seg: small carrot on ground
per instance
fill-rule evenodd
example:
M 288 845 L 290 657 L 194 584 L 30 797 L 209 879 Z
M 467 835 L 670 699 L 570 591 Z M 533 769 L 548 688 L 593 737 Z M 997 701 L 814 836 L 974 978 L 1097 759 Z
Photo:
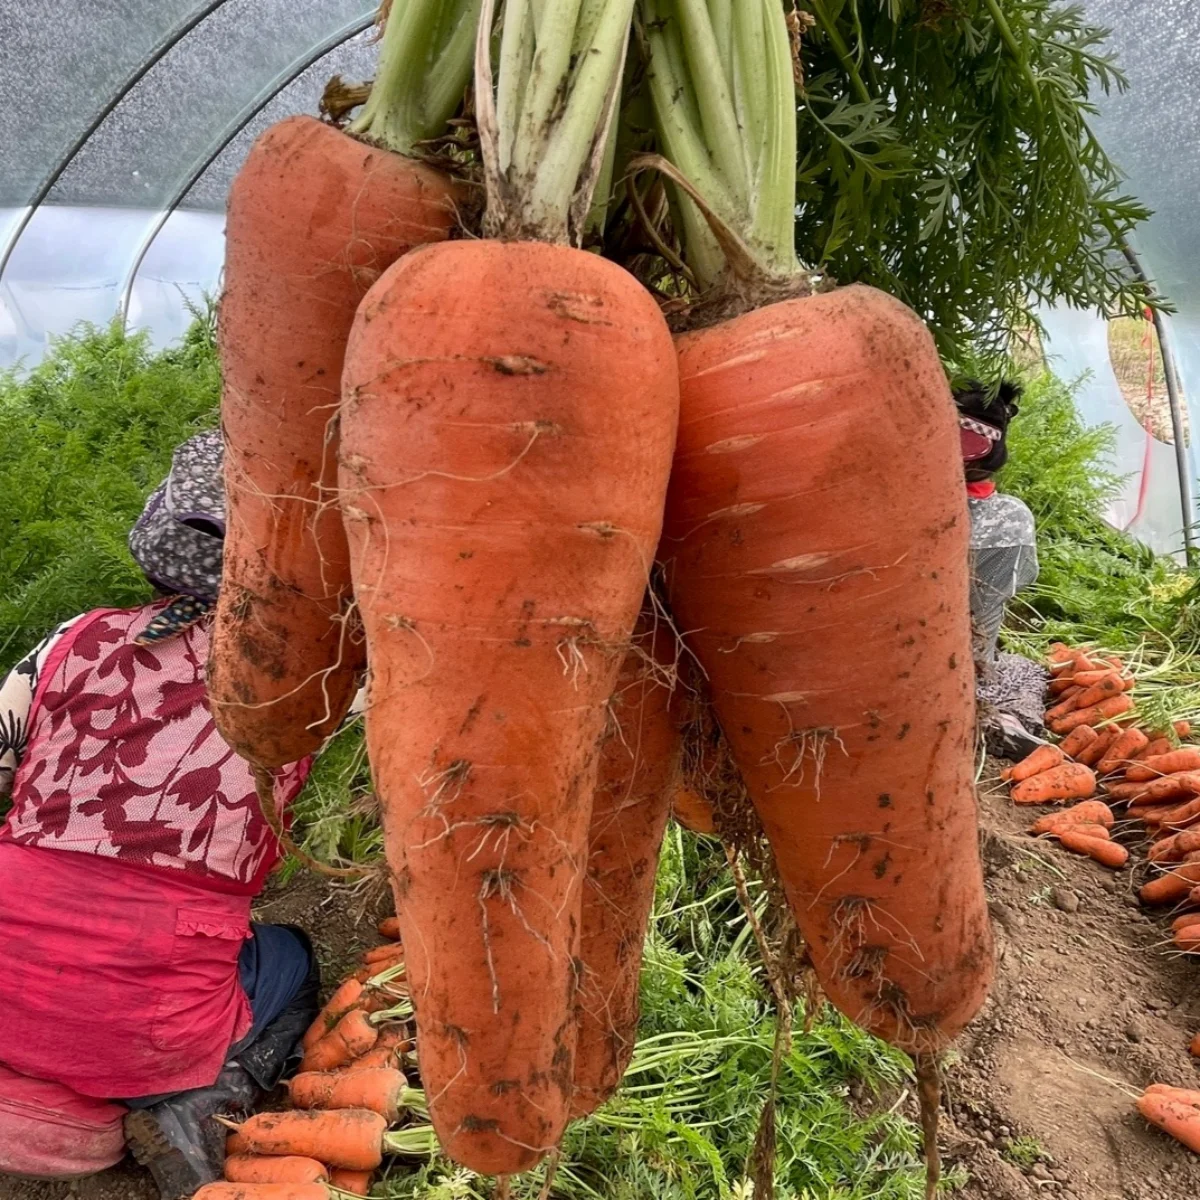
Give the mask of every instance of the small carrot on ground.
M 310 1047 L 306 1052 L 300 1067 L 301 1072 L 332 1070 L 349 1062 L 373 1048 L 378 1039 L 377 1029 L 367 1014 L 355 1008 L 341 1018 L 333 1030 Z
M 1176 948 L 1186 953 L 1195 953 L 1200 952 L 1200 916 L 1195 924 L 1176 931 L 1173 938 Z
M 355 1006 L 362 994 L 363 986 L 358 980 L 351 978 L 343 982 L 336 990 L 304 1036 L 302 1046 L 305 1051 L 333 1030 L 343 1016 Z
M 1059 748 L 1066 757 L 1077 760 L 1079 753 L 1097 741 L 1099 735 L 1094 728 L 1088 725 L 1083 725 L 1073 731 L 1064 739 Z
M 1188 896 L 1194 887 L 1200 884 L 1200 864 L 1190 863 L 1180 866 L 1169 872 L 1147 882 L 1140 890 L 1140 897 L 1145 904 L 1160 905 L 1178 902 Z
M 1063 830 L 1057 835 L 1063 847 L 1075 853 L 1085 855 L 1106 866 L 1116 869 L 1123 867 L 1128 862 L 1129 854 L 1125 847 L 1108 840 L 1107 829 L 1104 838 L 1089 835 L 1076 828 L 1069 828 Z
M 227 1181 L 238 1183 L 284 1183 L 297 1184 L 326 1182 L 329 1177 L 326 1167 L 321 1163 L 311 1158 L 292 1156 L 261 1156 L 239 1155 L 225 1159 L 224 1174 Z
M 239 1183 L 225 1182 L 206 1185 L 194 1194 L 193 1200 L 330 1200 L 332 1193 L 324 1183 Z
M 1200 748 L 1192 747 L 1172 751 L 1164 754 L 1145 758 L 1129 767 L 1126 776 L 1129 781 L 1147 780 L 1188 771 L 1200 771 Z
M 1191 1041 L 1189 1049 L 1192 1056 L 1200 1058 L 1200 1033 L 1197 1033 Z
M 1151 758 L 1170 753 L 1176 748 L 1168 737 L 1154 737 L 1140 754 L 1135 756 L 1135 762 L 1142 763 Z
M 1105 755 L 1122 730 L 1115 726 L 1107 726 L 1096 730 L 1097 734 L 1096 740 L 1087 746 L 1074 756 L 1076 761 L 1090 767 L 1095 767 Z M 1089 728 L 1089 726 L 1082 726 L 1079 728 Z
M 361 961 L 366 965 L 375 965 L 395 960 L 401 960 L 404 956 L 404 948 L 400 943 L 390 942 L 369 949 L 362 954 Z
M 1108 750 L 1100 760 L 1097 769 L 1101 775 L 1106 775 L 1123 766 L 1148 745 L 1150 740 L 1145 733 L 1135 727 L 1124 731 L 1115 736 Z
M 1115 672 L 1100 672 L 1098 681 L 1092 675 L 1081 677 L 1076 675 L 1076 681 L 1085 687 L 1076 699 L 1076 708 L 1081 709 L 1089 708 L 1111 697 L 1123 695 L 1125 691 L 1125 681 Z M 1084 681 L 1089 679 L 1095 680 L 1089 684 Z
M 269 1155 L 293 1155 L 313 1158 L 330 1166 L 359 1170 L 375 1170 L 382 1160 L 383 1137 L 387 1127 L 387 1121 L 379 1114 L 363 1110 L 347 1110 L 331 1112 L 298 1111 L 259 1113 L 242 1122 L 237 1129 L 254 1153 Z
M 297 1074 L 288 1085 L 291 1101 L 296 1108 L 330 1110 L 363 1109 L 377 1113 L 385 1118 L 389 1125 L 395 1123 L 401 1112 L 410 1107 L 424 1108 L 424 1093 L 408 1088 L 406 1078 L 401 1071 L 387 1067 L 353 1072 L 318 1073 L 313 1072 Z
M 1138 1110 L 1144 1118 L 1195 1152 L 1200 1153 L 1200 1109 L 1168 1092 L 1149 1089 L 1137 1102 Z
M 379 922 L 378 929 L 379 935 L 390 940 L 399 940 L 400 934 L 398 917 L 392 916 L 386 918 Z
M 1018 782 L 1024 781 L 1060 765 L 1064 762 L 1065 752 L 1061 747 L 1050 745 L 1041 745 L 1022 761 L 1003 771 L 1001 775 L 1002 779 Z
M 1114 696 L 1088 708 L 1077 708 L 1061 719 L 1049 722 L 1052 731 L 1061 734 L 1065 734 L 1082 724 L 1089 724 L 1093 725 L 1120 717 L 1132 711 L 1134 707 L 1133 699 L 1127 693 L 1119 696 Z
M 367 1197 L 370 1193 L 374 1173 L 369 1171 L 354 1171 L 335 1169 L 330 1175 L 330 1186 L 354 1196 Z
M 1040 804 L 1069 799 L 1088 799 L 1095 795 L 1097 785 L 1096 776 L 1091 769 L 1076 763 L 1068 763 L 1027 779 L 1012 789 L 1012 799 L 1019 804 Z
M 1114 822 L 1112 811 L 1103 800 L 1089 800 L 1062 811 L 1049 814 L 1041 818 L 1031 827 L 1030 832 L 1037 835 L 1055 833 L 1061 828 L 1082 824 L 1097 824 L 1110 829 Z

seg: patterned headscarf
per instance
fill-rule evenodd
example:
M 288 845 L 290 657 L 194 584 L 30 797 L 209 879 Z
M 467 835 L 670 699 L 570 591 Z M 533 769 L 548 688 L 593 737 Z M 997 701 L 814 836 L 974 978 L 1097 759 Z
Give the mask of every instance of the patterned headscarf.
M 215 602 L 220 586 L 225 520 L 223 476 L 223 443 L 219 430 L 201 432 L 176 448 L 169 476 L 151 496 L 130 535 L 129 545 L 133 557 L 152 584 L 177 598 L 160 614 L 138 640 L 146 643 L 174 635 L 203 617 Z

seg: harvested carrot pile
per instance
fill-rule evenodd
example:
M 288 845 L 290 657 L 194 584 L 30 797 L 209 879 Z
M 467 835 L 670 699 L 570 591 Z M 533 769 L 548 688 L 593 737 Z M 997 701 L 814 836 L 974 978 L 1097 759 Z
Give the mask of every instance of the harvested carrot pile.
M 390 940 L 363 955 L 364 968 L 347 978 L 334 992 L 303 1039 L 304 1061 L 288 1085 L 290 1110 L 258 1114 L 233 1127 L 226 1144 L 225 1184 L 211 1185 L 197 1194 L 203 1200 L 278 1196 L 290 1198 L 331 1195 L 326 1185 L 345 1194 L 367 1196 L 384 1155 L 426 1158 L 438 1147 L 427 1117 L 424 1091 L 409 1085 L 413 1059 L 413 1028 L 403 954 L 394 917 L 380 923 L 379 933 Z
M 1143 905 L 1172 909 L 1170 943 L 1178 954 L 1200 954 L 1200 746 L 1186 744 L 1192 732 L 1189 722 L 1177 720 L 1169 730 L 1145 728 L 1137 716 L 1136 679 L 1120 660 L 1088 648 L 1077 649 L 1058 643 L 1050 649 L 1047 727 L 1063 737 L 1058 745 L 1042 745 L 1023 761 L 1002 772 L 1015 804 L 1044 805 L 1078 802 L 1038 818 L 1028 829 L 1033 836 L 1055 840 L 1065 849 L 1117 870 L 1130 863 L 1132 846 L 1145 877 L 1138 892 Z M 1143 1117 L 1200 1154 L 1200 1093 L 1154 1083 L 1137 1103 Z M 1200 1057 L 1199 1033 L 1190 1045 L 1193 1055 Z

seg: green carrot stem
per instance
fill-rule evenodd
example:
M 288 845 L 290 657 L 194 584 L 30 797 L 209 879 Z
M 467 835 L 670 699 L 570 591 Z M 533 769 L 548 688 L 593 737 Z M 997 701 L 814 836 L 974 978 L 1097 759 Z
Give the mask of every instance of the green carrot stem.
M 360 116 L 348 127 L 350 132 L 404 154 L 412 154 L 420 142 L 440 135 L 461 101 L 470 78 L 473 51 L 482 0 L 394 0 L 385 28 L 377 76 Z

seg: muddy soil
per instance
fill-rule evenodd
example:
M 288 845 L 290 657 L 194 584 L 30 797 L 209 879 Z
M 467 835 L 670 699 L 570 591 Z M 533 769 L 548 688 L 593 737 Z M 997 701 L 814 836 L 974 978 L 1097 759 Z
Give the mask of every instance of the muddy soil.
M 1117 873 L 1028 837 L 1025 830 L 1040 810 L 1016 809 L 998 784 L 986 787 L 981 801 L 985 870 L 999 957 L 998 980 L 988 1007 L 964 1040 L 947 1088 L 951 1113 L 943 1146 L 950 1160 L 962 1163 L 973 1177 L 964 1194 L 972 1200 L 1015 1200 L 1048 1195 L 1064 1200 L 1177 1200 L 1200 1195 L 1200 1158 L 1145 1123 L 1135 1111 L 1134 1100 L 1150 1082 L 1200 1088 L 1200 1064 L 1189 1056 L 1188 1043 L 1200 1027 L 1200 962 L 1170 953 L 1168 918 L 1140 907 L 1135 894 L 1145 875 L 1143 843 L 1135 830 L 1120 836 L 1132 850 L 1131 868 Z
M 390 900 L 380 888 L 355 891 L 329 883 L 309 873 L 300 873 L 285 886 L 277 882 L 269 886 L 254 909 L 253 918 L 262 923 L 293 924 L 304 928 L 312 938 L 326 984 L 337 981 L 349 971 L 361 950 L 381 942 L 375 928 L 379 918 L 391 912 Z M 116 1168 L 88 1179 L 58 1183 L 23 1181 L 0 1175 L 0 1200 L 157 1200 L 158 1194 L 148 1174 L 128 1160 Z

